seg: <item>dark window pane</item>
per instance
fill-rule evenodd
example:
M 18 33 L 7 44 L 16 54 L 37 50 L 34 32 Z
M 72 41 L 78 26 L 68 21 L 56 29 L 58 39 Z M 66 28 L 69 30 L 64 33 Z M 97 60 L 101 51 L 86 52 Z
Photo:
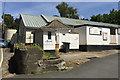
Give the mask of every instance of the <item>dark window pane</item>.
M 48 39 L 51 39 L 51 32 L 48 31 Z

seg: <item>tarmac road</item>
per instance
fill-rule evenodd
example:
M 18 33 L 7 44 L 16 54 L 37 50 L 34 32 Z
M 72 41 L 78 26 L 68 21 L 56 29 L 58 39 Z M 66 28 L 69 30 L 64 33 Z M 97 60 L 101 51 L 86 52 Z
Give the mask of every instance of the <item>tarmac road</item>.
M 26 75 L 17 75 L 12 78 L 118 78 L 118 54 L 113 54 L 115 55 L 111 55 L 103 58 L 97 58 L 90 61 L 84 64 L 83 64 L 76 68 L 70 71 L 64 72 L 51 72 L 43 74 Z

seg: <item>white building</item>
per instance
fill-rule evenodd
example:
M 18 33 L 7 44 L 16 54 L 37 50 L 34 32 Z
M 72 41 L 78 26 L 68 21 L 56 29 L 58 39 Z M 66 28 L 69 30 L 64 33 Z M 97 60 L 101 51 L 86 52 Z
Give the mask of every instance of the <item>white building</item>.
M 54 27 L 51 32 L 51 35 L 54 35 L 51 37 L 52 41 L 52 42 L 48 40 L 47 35 L 49 30 L 47 31 L 46 31 L 42 29 L 41 30 L 42 26 L 48 26 L 52 21 L 57 19 L 61 21 L 64 25 L 70 26 L 75 29 L 72 29 L 72 32 L 76 32 L 79 33 L 79 50 L 90 51 L 112 49 L 118 49 L 116 48 L 120 47 L 120 31 L 118 29 L 119 25 L 112 24 L 106 23 L 96 22 L 83 20 L 77 19 L 73 19 L 61 17 L 51 16 L 43 15 L 39 16 L 23 14 L 20 14 L 20 24 L 18 34 L 19 36 L 17 41 L 24 43 L 34 43 L 34 39 L 34 37 L 37 35 L 33 36 L 33 34 L 31 32 L 34 30 L 38 30 L 40 27 L 41 31 L 34 33 L 37 34 L 39 34 L 40 35 L 36 38 L 40 37 L 41 40 L 40 41 L 41 45 L 44 49 L 45 50 L 52 50 L 56 47 L 47 46 L 47 44 L 55 45 L 53 44 L 57 43 L 55 41 L 55 33 L 58 34 L 57 31 L 55 31 Z M 61 48 L 62 44 L 62 42 L 65 41 L 70 40 L 69 38 L 67 38 L 68 35 L 77 37 L 77 34 L 68 34 L 69 31 L 59 30 L 60 31 L 59 34 L 60 38 L 59 39 L 60 43 L 59 43 Z M 76 45 L 75 41 L 73 39 L 75 38 L 70 37 L 73 44 L 70 45 Z M 35 41 L 37 44 L 38 42 L 39 41 Z M 71 47 L 69 47 L 72 49 L 75 49 Z M 63 34 L 66 33 L 65 35 Z M 56 25 L 58 25 L 57 23 Z M 42 39 L 43 41 L 41 41 Z M 42 38 L 41 37 L 42 35 Z
M 34 43 L 39 44 L 40 44 L 40 45 L 43 49 L 44 50 L 55 50 L 55 44 L 59 44 L 59 48 L 62 49 L 64 48 L 63 43 L 64 42 L 70 43 L 69 46 L 70 44 L 69 49 L 72 50 L 79 50 L 79 34 L 71 33 L 70 30 L 71 32 L 71 27 L 64 24 L 60 21 L 58 20 L 54 20 L 50 23 L 49 24 L 49 25 L 41 27 L 40 29 L 33 31 L 34 35 Z
M 114 49 L 118 47 L 119 46 L 116 46 L 120 44 L 118 40 L 119 39 L 118 34 L 119 36 L 118 28 L 116 27 L 108 26 L 110 27 L 104 26 L 87 25 L 85 26 L 80 26 L 75 28 L 75 31 L 79 33 L 79 38 L 80 38 L 79 40 L 80 50 L 86 50 L 84 51 L 89 50 L 89 51 L 94 50 L 101 50 L 112 49 L 112 48 Z

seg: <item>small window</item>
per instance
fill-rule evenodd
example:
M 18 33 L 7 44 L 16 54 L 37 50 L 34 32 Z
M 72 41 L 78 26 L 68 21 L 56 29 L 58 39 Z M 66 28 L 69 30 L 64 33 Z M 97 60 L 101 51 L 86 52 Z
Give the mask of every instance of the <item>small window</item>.
M 51 33 L 52 32 L 48 31 L 48 39 L 51 39 Z
M 65 35 L 64 33 L 63 35 Z

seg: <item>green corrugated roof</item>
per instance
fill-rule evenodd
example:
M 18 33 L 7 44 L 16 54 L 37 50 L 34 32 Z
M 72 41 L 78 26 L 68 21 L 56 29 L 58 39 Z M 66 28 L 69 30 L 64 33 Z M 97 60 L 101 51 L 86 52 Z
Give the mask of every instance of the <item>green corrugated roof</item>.
M 20 14 L 22 18 L 23 22 L 25 26 L 25 27 L 34 28 L 41 28 L 39 27 L 44 26 L 48 23 L 46 23 L 44 19 L 43 21 L 43 18 L 40 16 L 31 15 L 25 14 Z
M 120 26 L 120 25 L 111 24 L 107 23 L 97 22 L 89 21 L 77 19 L 73 19 L 61 17 L 50 16 L 44 15 L 38 16 L 25 14 L 21 14 L 21 16 L 23 20 L 25 27 L 34 28 L 41 28 L 39 27 L 47 25 L 47 22 L 50 22 L 56 19 L 57 19 L 61 20 L 64 24 L 69 25 L 76 26 L 88 24 L 89 25 L 96 25 L 101 26 L 112 27 L 116 27 Z
M 50 22 L 55 19 L 60 19 L 64 24 L 76 26 L 83 25 L 87 24 L 92 25 L 104 26 L 109 27 L 116 27 L 120 26 L 120 25 L 111 24 L 107 23 L 97 22 L 89 21 L 77 19 L 73 19 L 61 17 L 52 16 L 42 15 L 47 21 L 48 22 Z

